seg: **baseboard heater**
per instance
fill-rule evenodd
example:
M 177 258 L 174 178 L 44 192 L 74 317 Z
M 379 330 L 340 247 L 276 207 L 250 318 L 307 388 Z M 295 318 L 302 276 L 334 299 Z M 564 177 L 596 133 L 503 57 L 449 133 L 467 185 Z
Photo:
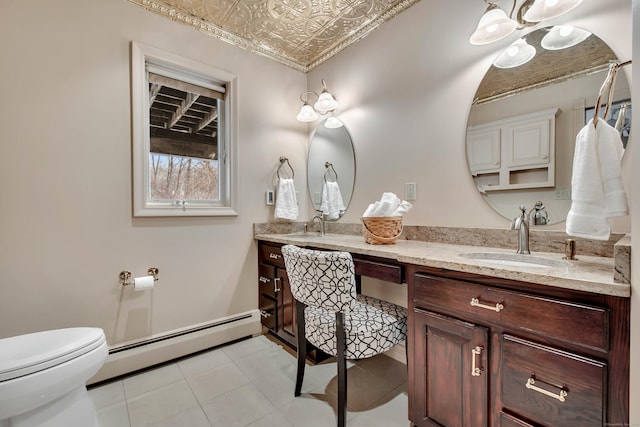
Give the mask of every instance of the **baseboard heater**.
M 258 309 L 184 328 L 167 332 L 146 338 L 117 345 L 110 348 L 108 356 L 102 368 L 87 384 L 97 383 L 135 371 L 166 362 L 193 353 L 230 342 L 243 338 L 260 334 L 262 330 L 260 320 L 260 315 Z

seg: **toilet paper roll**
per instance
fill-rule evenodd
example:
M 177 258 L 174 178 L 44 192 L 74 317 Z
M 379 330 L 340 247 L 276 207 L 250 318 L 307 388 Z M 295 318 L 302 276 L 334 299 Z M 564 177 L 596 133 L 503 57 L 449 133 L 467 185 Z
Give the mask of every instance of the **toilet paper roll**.
M 153 276 L 141 276 L 143 277 L 138 277 L 134 278 L 134 290 L 137 291 L 141 291 L 154 288 L 153 287 L 155 282 Z

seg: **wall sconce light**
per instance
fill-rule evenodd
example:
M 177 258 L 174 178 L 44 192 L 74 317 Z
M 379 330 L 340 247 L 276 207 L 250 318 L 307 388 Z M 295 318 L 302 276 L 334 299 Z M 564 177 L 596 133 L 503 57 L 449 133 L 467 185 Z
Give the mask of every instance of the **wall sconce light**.
M 513 43 L 499 55 L 493 63 L 494 66 L 498 68 L 514 68 L 522 65 L 530 61 L 536 54 L 536 49 L 532 46 L 528 44 L 524 38 L 520 38 Z
M 335 110 L 337 108 L 338 104 L 332 94 L 328 92 L 324 79 L 322 79 L 323 90 L 319 95 L 312 91 L 303 92 L 300 96 L 303 105 L 300 111 L 296 117 L 299 122 L 311 122 L 317 120 L 320 115 L 324 115 Z M 313 95 L 318 99 L 312 107 L 310 104 L 310 98 L 306 95 Z
M 516 12 L 517 0 L 513 0 L 513 6 L 509 17 L 497 5 L 495 0 L 485 0 L 488 6 L 480 20 L 476 29 L 469 39 L 470 43 L 474 45 L 482 45 L 494 42 L 502 39 L 508 36 L 517 29 L 522 29 L 526 27 L 534 25 L 544 20 L 554 18 L 568 12 L 578 6 L 584 0 L 524 0 L 517 10 L 516 19 L 514 19 L 514 12 Z

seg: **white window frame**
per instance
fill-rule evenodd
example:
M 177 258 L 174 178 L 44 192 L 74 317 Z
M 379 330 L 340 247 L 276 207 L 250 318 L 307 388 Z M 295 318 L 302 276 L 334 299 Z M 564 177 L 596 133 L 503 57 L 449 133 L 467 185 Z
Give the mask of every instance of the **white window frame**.
M 238 125 L 237 102 L 237 76 L 227 72 L 196 61 L 173 54 L 132 40 L 131 45 L 132 132 L 133 217 L 158 217 L 175 216 L 182 217 L 205 216 L 237 216 L 239 196 L 238 187 L 238 149 L 237 145 Z M 149 164 L 150 138 L 149 133 L 149 103 L 147 69 L 148 65 L 171 71 L 172 77 L 198 85 L 203 85 L 201 79 L 204 75 L 214 81 L 224 82 L 226 93 L 223 112 L 224 128 L 218 149 L 220 182 L 220 201 L 177 204 L 170 201 L 150 201 Z

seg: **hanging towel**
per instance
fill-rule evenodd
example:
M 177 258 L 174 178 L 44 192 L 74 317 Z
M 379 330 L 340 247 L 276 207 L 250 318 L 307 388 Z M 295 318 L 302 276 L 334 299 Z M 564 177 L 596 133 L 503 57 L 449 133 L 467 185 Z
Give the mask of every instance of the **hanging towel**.
M 592 119 L 577 135 L 574 157 L 572 179 L 572 202 L 566 223 L 566 234 L 573 236 L 601 240 L 608 240 L 610 235 L 609 217 L 628 215 L 628 206 L 625 192 L 622 184 L 620 166 L 623 148 L 619 133 L 611 126 L 604 121 L 600 119 L 595 127 Z
M 278 182 L 278 187 L 276 195 L 276 203 L 274 216 L 277 218 L 292 220 L 296 220 L 298 217 L 298 207 L 296 197 L 296 193 L 293 179 L 284 179 L 280 178 Z
M 343 200 L 339 186 L 337 182 L 325 182 L 323 187 L 322 196 L 322 201 L 320 209 L 324 216 L 325 214 L 327 219 L 332 220 L 339 219 L 341 212 L 345 211 Z

